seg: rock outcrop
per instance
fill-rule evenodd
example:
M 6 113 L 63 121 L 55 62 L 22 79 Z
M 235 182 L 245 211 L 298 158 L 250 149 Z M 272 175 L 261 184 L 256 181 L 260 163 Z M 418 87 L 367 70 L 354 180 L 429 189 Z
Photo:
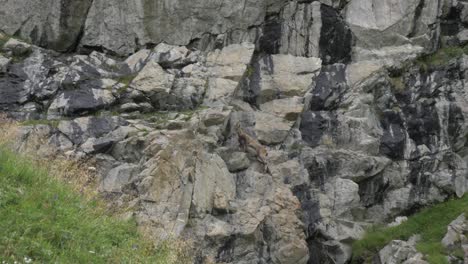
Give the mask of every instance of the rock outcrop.
M 465 214 L 462 214 L 449 224 L 447 228 L 447 232 L 442 241 L 442 245 L 446 248 L 449 253 L 448 260 L 452 263 L 464 263 L 468 262 L 468 237 L 467 239 L 468 231 L 468 222 L 466 219 Z M 457 250 L 459 254 L 454 254 Z
M 39 154 L 54 152 L 75 159 L 89 159 L 96 163 L 99 191 L 111 206 L 122 209 L 135 217 L 142 231 L 158 240 L 179 237 L 194 240 L 194 263 L 266 263 L 289 264 L 347 263 L 352 255 L 351 242 L 362 237 L 366 226 L 391 222 L 397 216 L 407 215 L 419 208 L 456 196 L 462 197 L 468 190 L 468 99 L 467 95 L 468 57 L 465 53 L 468 6 L 464 1 L 352 0 L 291 1 L 278 0 L 244 1 L 135 1 L 13 1 L 0 0 L 0 100 L 0 111 L 20 121 L 33 120 L 39 125 L 22 127 L 17 142 L 19 150 L 28 145 Z M 424 263 L 410 242 L 394 241 L 380 253 L 380 263 Z M 237 125 L 266 150 L 264 161 L 259 161 L 256 152 L 240 146 Z M 43 137 L 39 143 L 30 138 Z
M 399 263 L 408 264 L 425 264 L 429 263 L 423 260 L 423 255 L 417 251 L 415 247 L 416 243 L 420 238 L 417 235 L 412 237 L 408 241 L 394 240 L 392 241 L 381 250 L 380 250 L 378 255 L 379 259 L 377 263 L 377 261 L 374 263 L 389 264 L 395 264 Z

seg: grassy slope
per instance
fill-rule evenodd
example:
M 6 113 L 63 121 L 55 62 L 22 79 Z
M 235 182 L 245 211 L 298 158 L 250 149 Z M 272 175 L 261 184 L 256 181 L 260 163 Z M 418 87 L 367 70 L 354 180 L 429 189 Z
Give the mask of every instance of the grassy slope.
M 179 263 L 167 260 L 170 254 L 169 246 L 156 249 L 150 243 L 145 241 L 138 235 L 135 223 L 122 221 L 106 215 L 102 209 L 97 203 L 85 199 L 71 190 L 71 188 L 48 176 L 46 172 L 36 168 L 25 160 L 0 147 L 0 262 L 12 263 L 16 261 L 23 262 L 25 258 L 29 258 L 38 263 Z
M 396 227 L 377 227 L 369 230 L 363 239 L 353 244 L 353 257 L 354 263 L 360 263 L 364 260 L 368 260 L 381 249 L 392 240 L 406 240 L 411 236 L 415 234 L 421 234 L 422 238 L 417 245 L 417 249 L 426 256 L 429 263 L 434 264 L 439 264 L 448 263 L 444 256 L 447 253 L 443 247 L 441 241 L 447 231 L 447 226 L 456 218 L 463 213 L 468 214 L 468 194 L 463 197 L 464 198 L 451 200 L 425 209 L 410 217 L 408 221 Z

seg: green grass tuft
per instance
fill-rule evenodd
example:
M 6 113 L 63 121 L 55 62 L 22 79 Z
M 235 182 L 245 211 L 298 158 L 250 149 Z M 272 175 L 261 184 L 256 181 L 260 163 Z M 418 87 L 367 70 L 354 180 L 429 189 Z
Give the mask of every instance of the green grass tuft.
M 135 79 L 136 75 L 125 75 L 127 76 L 123 76 L 118 79 L 118 83 L 119 82 L 127 86 Z
M 255 70 L 255 69 L 252 65 L 248 65 L 246 69 L 246 76 L 249 77 L 250 77 L 254 74 Z
M 426 70 L 430 68 L 446 65 L 452 59 L 460 57 L 465 54 L 468 54 L 468 45 L 463 46 L 456 46 L 444 47 L 440 49 L 435 53 L 420 57 L 415 62 L 422 68 Z
M 48 175 L 46 171 L 36 167 L 25 159 L 5 149 L 0 147 L 0 263 L 23 263 L 25 259 L 30 259 L 35 263 L 181 263 L 168 260 L 172 249 L 168 244 L 155 248 L 152 243 L 145 240 L 138 234 L 135 221 L 124 221 L 107 215 L 100 202 L 86 199 L 74 192 L 70 187 Z
M 445 257 L 448 253 L 441 243 L 442 240 L 447 231 L 447 226 L 460 215 L 463 213 L 468 214 L 468 194 L 462 198 L 450 200 L 432 207 L 424 209 L 412 216 L 407 221 L 396 227 L 372 227 L 366 234 L 363 239 L 353 243 L 353 263 L 370 263 L 373 256 L 392 240 L 408 240 L 412 235 L 419 234 L 423 237 L 416 246 L 417 250 L 424 254 L 428 262 L 432 264 L 444 264 L 448 263 Z
M 127 92 L 129 86 L 134 79 L 135 79 L 136 75 L 135 74 L 131 75 L 122 76 L 116 80 L 120 83 L 124 85 L 123 86 L 119 88 L 118 87 L 117 93 L 119 94 L 123 94 L 126 92 Z
M 28 47 L 28 48 L 16 50 L 13 51 L 12 56 L 11 58 L 14 63 L 20 63 L 22 62 L 30 56 L 33 52 L 33 51 L 32 47 Z
M 406 88 L 402 76 L 397 76 L 399 77 L 391 77 L 390 80 L 391 83 L 393 88 L 394 88 L 396 92 L 403 92 L 405 89 Z
M 0 34 L 0 49 L 3 48 L 3 47 L 7 41 L 11 38 L 9 37 L 8 36 L 1 33 Z
M 48 125 L 52 127 L 57 128 L 61 120 L 51 120 L 41 119 L 39 120 L 27 120 L 19 123 L 20 126 L 27 126 L 44 125 Z

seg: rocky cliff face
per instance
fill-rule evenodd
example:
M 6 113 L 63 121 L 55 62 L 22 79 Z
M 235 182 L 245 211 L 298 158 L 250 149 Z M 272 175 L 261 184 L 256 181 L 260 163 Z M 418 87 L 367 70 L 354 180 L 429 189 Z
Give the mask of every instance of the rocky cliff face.
M 194 263 L 346 263 L 351 257 L 350 242 L 361 237 L 367 225 L 386 222 L 424 206 L 455 196 L 462 196 L 468 189 L 467 163 L 468 105 L 467 89 L 468 57 L 460 46 L 468 40 L 468 2 L 452 0 L 348 0 L 294 1 L 279 0 L 113 1 L 98 0 L 79 1 L 0 0 L 0 110 L 19 120 L 37 119 L 43 125 L 23 126 L 18 143 L 19 150 L 31 143 L 30 138 L 40 134 L 48 144 L 36 146 L 38 153 L 58 152 L 71 158 L 93 160 L 97 165 L 99 189 L 112 206 L 125 209 L 136 218 L 143 231 L 159 239 L 175 236 L 194 239 Z M 253 141 L 243 145 L 239 141 L 239 126 Z M 265 160 L 259 157 L 259 148 L 267 152 Z M 431 55 L 440 49 L 449 56 Z

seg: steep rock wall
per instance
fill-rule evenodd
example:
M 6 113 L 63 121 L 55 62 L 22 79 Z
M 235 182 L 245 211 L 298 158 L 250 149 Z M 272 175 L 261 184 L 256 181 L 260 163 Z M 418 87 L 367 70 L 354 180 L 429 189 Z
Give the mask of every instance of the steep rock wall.
M 0 35 L 0 66 L 0 110 L 19 120 L 35 120 L 43 125 L 23 126 L 17 142 L 20 151 L 32 143 L 34 136 L 41 135 L 48 144 L 28 146 L 36 153 L 58 153 L 77 159 L 90 159 L 97 163 L 99 189 L 112 206 L 125 209 L 136 218 L 142 230 L 160 240 L 173 235 L 194 240 L 194 263 L 346 263 L 351 257 L 350 242 L 360 238 L 369 224 L 381 224 L 430 204 L 463 194 L 468 190 L 466 145 L 468 105 L 466 90 L 468 57 L 465 53 L 466 2 L 459 1 L 402 1 L 398 0 L 300 1 L 111 1 L 96 0 L 72 3 L 4 0 L 0 11 L 0 29 L 15 38 Z M 247 133 L 254 142 L 242 147 L 239 130 Z M 445 46 L 439 54 L 418 58 L 436 50 Z

